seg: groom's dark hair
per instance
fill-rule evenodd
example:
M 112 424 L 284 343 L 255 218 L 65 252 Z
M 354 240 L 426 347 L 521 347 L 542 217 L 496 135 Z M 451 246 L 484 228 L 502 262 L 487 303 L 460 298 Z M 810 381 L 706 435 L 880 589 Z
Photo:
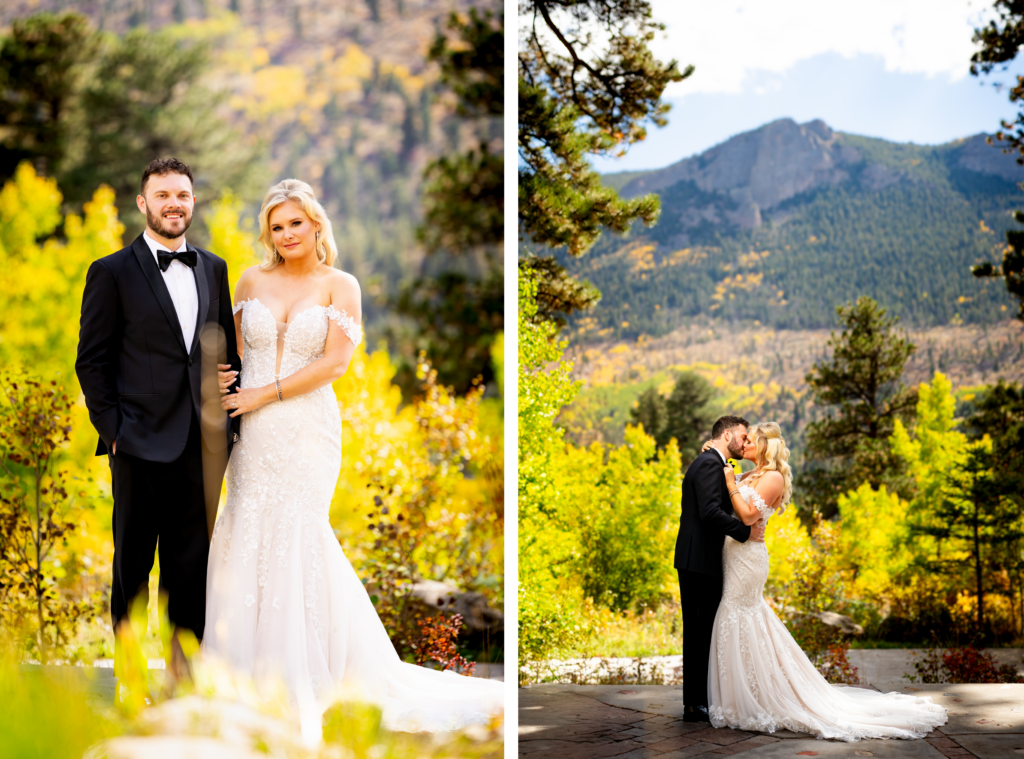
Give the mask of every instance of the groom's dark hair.
M 741 417 L 729 415 L 720 418 L 713 424 L 711 439 L 718 439 L 727 430 L 740 425 L 749 427 L 749 423 Z
M 159 176 L 163 176 L 170 173 L 177 173 L 185 176 L 190 180 L 190 184 L 194 185 L 193 175 L 189 166 L 174 157 L 166 158 L 155 159 L 147 166 L 142 175 L 141 184 L 141 194 L 145 196 L 145 190 L 149 177 L 154 175 Z

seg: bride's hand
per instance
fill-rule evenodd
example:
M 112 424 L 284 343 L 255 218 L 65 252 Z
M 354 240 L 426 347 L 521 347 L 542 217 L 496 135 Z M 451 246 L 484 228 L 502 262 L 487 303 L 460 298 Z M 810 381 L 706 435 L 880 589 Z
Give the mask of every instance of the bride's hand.
M 707 440 L 703 445 L 701 449 L 702 453 L 707 451 L 712 448 L 714 444 L 713 440 Z
M 218 364 L 218 381 L 220 392 L 223 395 L 228 393 L 232 384 L 238 375 L 238 371 L 232 371 L 230 364 Z
M 733 484 L 735 481 L 735 476 L 736 474 L 734 468 L 730 465 L 727 464 L 724 468 L 724 472 L 726 479 L 729 484 Z
M 265 388 L 239 388 L 236 392 L 227 394 L 222 397 L 222 407 L 232 418 L 256 410 L 269 402 L 270 398 L 266 397 Z

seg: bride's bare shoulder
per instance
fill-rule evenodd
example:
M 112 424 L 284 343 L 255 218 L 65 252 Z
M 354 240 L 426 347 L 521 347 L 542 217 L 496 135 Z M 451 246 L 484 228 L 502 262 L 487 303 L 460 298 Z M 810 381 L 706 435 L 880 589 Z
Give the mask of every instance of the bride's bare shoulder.
M 361 314 L 361 290 L 357 279 L 352 274 L 331 268 L 325 277 L 331 305 L 339 310 L 343 310 L 358 321 Z

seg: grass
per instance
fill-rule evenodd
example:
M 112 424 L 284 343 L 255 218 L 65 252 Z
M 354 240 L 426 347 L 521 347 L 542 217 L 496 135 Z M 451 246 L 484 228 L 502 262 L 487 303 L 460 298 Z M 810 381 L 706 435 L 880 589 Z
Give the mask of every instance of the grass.
M 588 644 L 585 657 L 631 657 L 677 655 L 682 653 L 681 612 L 678 604 L 668 603 L 656 608 L 620 614 L 604 609 L 595 609 L 591 622 L 594 632 Z

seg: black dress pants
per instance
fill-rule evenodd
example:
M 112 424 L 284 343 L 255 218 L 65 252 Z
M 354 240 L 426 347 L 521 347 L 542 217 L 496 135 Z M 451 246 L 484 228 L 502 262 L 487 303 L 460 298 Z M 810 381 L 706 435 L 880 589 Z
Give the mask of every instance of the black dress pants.
M 686 707 L 708 706 L 708 671 L 712 631 L 723 589 L 724 578 L 678 569 L 683 621 L 683 702 Z
M 148 581 L 158 543 L 160 564 L 160 589 L 167 594 L 169 620 L 175 626 L 189 629 L 201 640 L 204 630 L 209 539 L 205 506 L 200 425 L 193 412 L 187 443 L 179 458 L 169 463 L 147 461 L 121 452 L 109 457 L 112 475 L 114 548 L 111 611 L 114 626 L 129 615 L 134 597 L 144 594 L 143 599 L 148 599 Z

